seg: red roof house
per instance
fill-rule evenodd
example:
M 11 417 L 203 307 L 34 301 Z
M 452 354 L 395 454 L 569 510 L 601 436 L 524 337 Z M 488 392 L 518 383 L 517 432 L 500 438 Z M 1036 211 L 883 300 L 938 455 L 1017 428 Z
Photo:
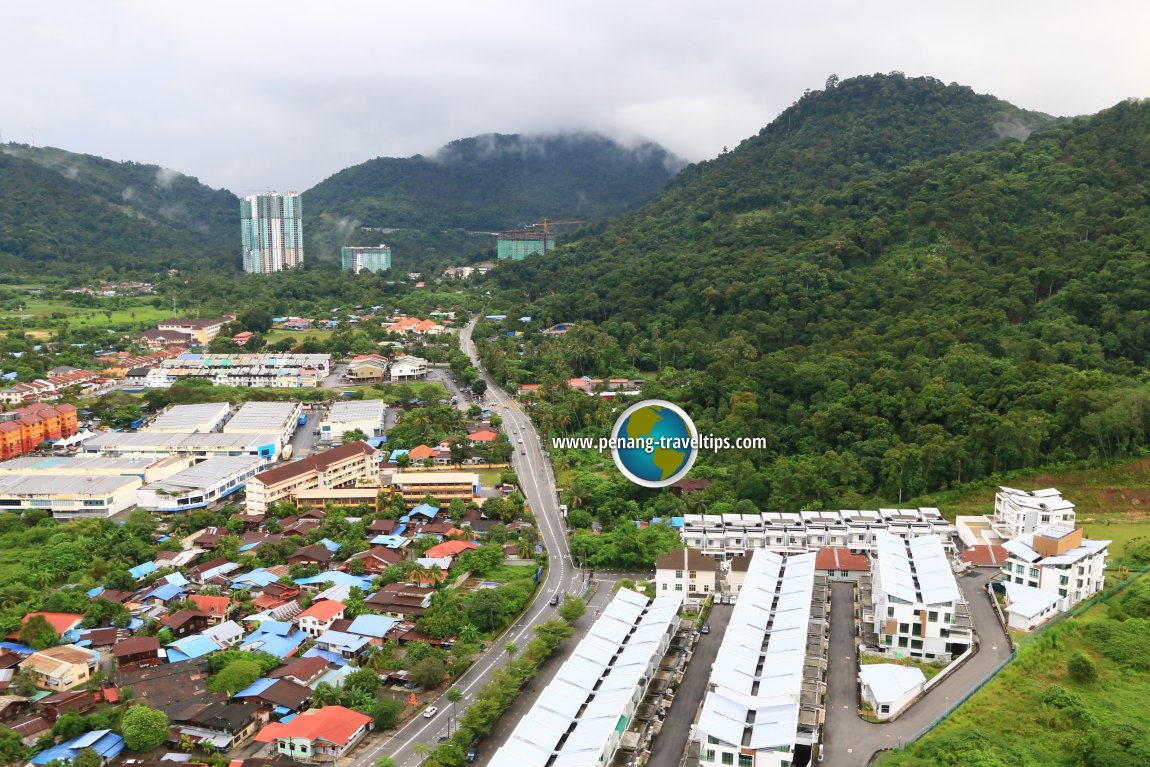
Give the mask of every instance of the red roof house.
M 341 706 L 326 706 L 322 708 L 304 711 L 286 723 L 276 722 L 266 726 L 254 737 L 257 742 L 276 743 L 276 751 L 291 756 L 296 756 L 295 748 L 303 741 L 309 744 L 312 759 L 321 758 L 325 761 L 335 762 L 336 758 L 356 743 L 367 731 L 372 721 L 371 717 Z
M 471 541 L 447 540 L 430 548 L 425 552 L 424 557 L 431 558 L 454 557 L 465 551 L 477 549 L 478 545 Z

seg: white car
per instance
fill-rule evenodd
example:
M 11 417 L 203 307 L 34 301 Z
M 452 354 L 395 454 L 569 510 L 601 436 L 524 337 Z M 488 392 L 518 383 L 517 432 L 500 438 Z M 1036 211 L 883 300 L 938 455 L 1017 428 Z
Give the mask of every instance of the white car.
M 425 709 L 423 713 L 423 718 L 430 718 L 434 716 L 438 711 L 438 707 L 432 706 Z

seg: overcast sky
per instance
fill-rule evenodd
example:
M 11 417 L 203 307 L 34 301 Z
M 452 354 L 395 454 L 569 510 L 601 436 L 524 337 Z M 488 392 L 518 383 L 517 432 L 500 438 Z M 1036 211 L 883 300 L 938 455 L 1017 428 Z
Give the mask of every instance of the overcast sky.
M 3 140 L 52 146 L 114 159 L 163 165 L 240 194 L 269 190 L 305 190 L 341 169 L 378 156 L 429 154 L 451 140 L 486 133 L 550 133 L 567 130 L 597 131 L 623 140 L 650 139 L 690 161 L 707 159 L 753 134 L 809 89 L 820 89 L 831 72 L 843 77 L 897 70 L 964 84 L 1027 108 L 1058 115 L 1090 114 L 1131 96 L 1150 97 L 1150 1 L 966 0 L 952 2 L 713 0 L 530 2 L 511 0 L 321 0 L 149 2 L 73 0 L 41 3 L 13 0 L 0 13 L 0 134 Z

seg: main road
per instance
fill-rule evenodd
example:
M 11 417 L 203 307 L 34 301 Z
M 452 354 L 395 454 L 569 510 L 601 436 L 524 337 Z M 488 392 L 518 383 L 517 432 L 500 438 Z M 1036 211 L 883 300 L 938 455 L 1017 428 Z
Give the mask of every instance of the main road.
M 573 566 L 566 537 L 565 522 L 559 513 L 554 474 L 546 449 L 528 417 L 517 404 L 481 367 L 471 336 L 476 320 L 473 319 L 459 334 L 460 348 L 469 356 L 487 384 L 486 399 L 503 419 L 503 428 L 508 434 L 514 449 L 513 463 L 517 471 L 519 486 L 534 514 L 541 539 L 549 554 L 549 566 L 546 579 L 520 620 L 493 641 L 487 651 L 455 684 L 465 694 L 457 707 L 461 713 L 474 699 L 475 693 L 492 677 L 499 666 L 506 662 L 504 648 L 509 641 L 522 648 L 533 638 L 533 627 L 554 616 L 555 608 L 549 604 L 552 596 L 578 592 L 582 587 L 580 570 Z M 363 746 L 347 763 L 348 767 L 371 767 L 380 756 L 392 756 L 399 767 L 413 767 L 421 760 L 414 747 L 421 742 L 434 749 L 439 738 L 447 735 L 452 706 L 444 693 L 427 703 L 440 709 L 432 718 L 417 716 L 386 739 Z

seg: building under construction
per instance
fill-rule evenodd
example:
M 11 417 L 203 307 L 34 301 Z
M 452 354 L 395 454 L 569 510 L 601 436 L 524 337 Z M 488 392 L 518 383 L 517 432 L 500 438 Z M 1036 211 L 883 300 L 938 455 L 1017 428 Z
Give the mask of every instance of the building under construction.
M 546 252 L 555 248 L 554 234 L 529 229 L 500 232 L 497 237 L 497 254 L 499 259 L 523 260 L 529 255 Z

